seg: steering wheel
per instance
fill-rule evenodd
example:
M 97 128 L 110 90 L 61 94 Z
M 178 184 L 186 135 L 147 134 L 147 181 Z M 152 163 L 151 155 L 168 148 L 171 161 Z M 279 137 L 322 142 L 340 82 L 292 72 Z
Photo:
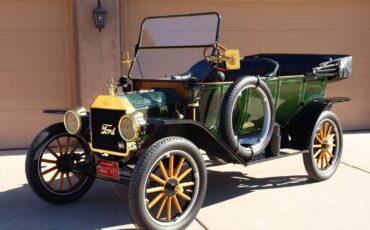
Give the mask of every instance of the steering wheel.
M 215 64 L 215 68 L 218 70 L 222 71 L 226 71 L 226 68 L 221 67 L 220 64 L 228 60 L 229 59 L 225 56 L 225 52 L 227 49 L 226 47 L 218 43 L 215 43 L 213 48 L 217 49 L 215 50 L 217 51 L 213 51 L 211 55 L 207 55 L 207 50 L 212 47 L 206 47 L 203 51 L 203 56 L 204 58 L 207 62 Z

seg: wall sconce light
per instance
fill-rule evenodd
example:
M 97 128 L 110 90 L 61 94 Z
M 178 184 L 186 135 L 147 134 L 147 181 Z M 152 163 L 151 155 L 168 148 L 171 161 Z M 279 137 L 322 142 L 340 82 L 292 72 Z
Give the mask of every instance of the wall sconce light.
M 107 10 L 102 7 L 101 4 L 100 0 L 98 0 L 98 6 L 94 9 L 92 13 L 93 13 L 95 24 L 96 28 L 100 30 L 99 31 L 100 33 L 102 29 L 105 28 L 106 18 L 107 12 L 108 14 Z

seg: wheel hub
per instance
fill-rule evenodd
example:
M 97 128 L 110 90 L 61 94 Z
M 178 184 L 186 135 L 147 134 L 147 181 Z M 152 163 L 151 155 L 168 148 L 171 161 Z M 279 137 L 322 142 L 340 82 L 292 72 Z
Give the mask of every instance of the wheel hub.
M 63 155 L 58 159 L 57 164 L 57 166 L 58 170 L 62 172 L 62 173 L 66 173 L 70 172 L 73 166 L 73 160 L 70 155 Z
M 165 195 L 169 197 L 173 197 L 176 193 L 176 189 L 178 186 L 178 181 L 176 179 L 172 178 L 168 180 L 165 185 Z
M 327 140 L 324 140 L 322 144 L 322 149 L 325 150 L 329 148 L 330 146 L 330 145 Z

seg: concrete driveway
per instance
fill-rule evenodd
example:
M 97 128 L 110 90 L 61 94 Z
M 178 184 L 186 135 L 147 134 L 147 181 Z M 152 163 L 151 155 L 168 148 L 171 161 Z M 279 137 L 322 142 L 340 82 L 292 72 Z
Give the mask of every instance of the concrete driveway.
M 314 183 L 307 178 L 301 156 L 298 155 L 247 167 L 229 164 L 208 169 L 208 188 L 206 200 L 196 220 L 188 229 L 341 229 L 370 229 L 370 150 L 367 144 L 370 144 L 370 134 L 364 133 L 345 135 L 344 153 L 341 164 L 335 176 L 330 180 L 319 183 Z M 98 180 L 88 194 L 80 200 L 72 204 L 55 206 L 44 202 L 34 195 L 27 183 L 24 172 L 25 150 L 0 151 L 0 229 L 134 229 L 133 225 L 127 210 L 127 186 L 112 183 Z

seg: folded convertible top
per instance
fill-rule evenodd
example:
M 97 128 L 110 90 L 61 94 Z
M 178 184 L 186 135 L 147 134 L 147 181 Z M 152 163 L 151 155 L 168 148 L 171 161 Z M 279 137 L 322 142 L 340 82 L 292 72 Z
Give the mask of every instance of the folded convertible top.
M 335 54 L 331 55 L 313 54 L 255 54 L 257 55 L 246 56 L 242 59 L 247 60 L 270 59 L 279 64 L 279 66 L 275 76 L 282 76 L 301 75 L 310 76 L 327 77 L 330 81 L 334 81 L 344 79 L 352 75 L 352 56 L 348 55 L 341 55 Z

